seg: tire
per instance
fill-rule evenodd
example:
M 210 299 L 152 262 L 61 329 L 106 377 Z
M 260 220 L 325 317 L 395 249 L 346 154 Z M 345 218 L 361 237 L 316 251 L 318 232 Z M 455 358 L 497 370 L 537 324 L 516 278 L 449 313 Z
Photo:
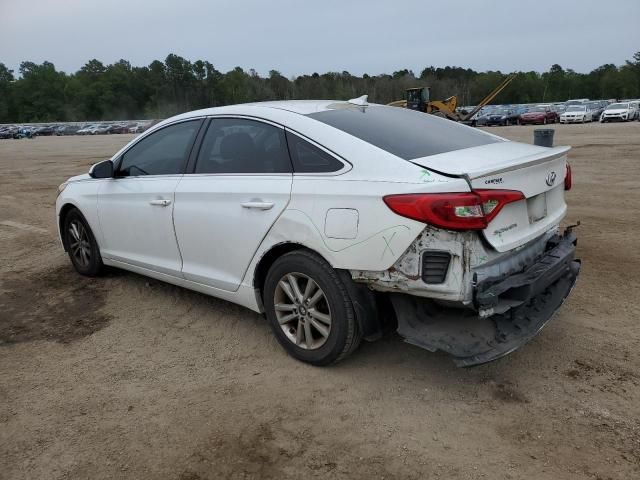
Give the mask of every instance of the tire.
M 266 316 L 278 341 L 289 355 L 301 361 L 318 366 L 328 365 L 343 360 L 357 348 L 361 340 L 361 334 L 359 330 L 351 298 L 343 281 L 335 270 L 319 256 L 311 252 L 298 250 L 288 253 L 277 259 L 271 267 L 266 277 L 263 290 L 263 302 L 266 312 Z M 298 296 L 292 287 L 294 283 L 298 286 Z M 309 281 L 314 283 L 306 296 Z
M 72 264 L 78 273 L 85 276 L 97 276 L 102 272 L 104 267 L 97 242 L 86 220 L 79 210 L 74 208 L 68 212 L 63 221 L 63 226 L 64 244 Z M 80 245 L 77 244 L 80 239 Z

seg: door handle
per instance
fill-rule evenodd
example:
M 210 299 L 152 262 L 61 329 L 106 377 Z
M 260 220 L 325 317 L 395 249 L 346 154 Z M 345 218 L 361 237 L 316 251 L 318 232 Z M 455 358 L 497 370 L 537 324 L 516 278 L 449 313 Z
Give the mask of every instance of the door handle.
M 249 209 L 266 210 L 273 208 L 274 204 L 273 202 L 251 201 L 247 202 L 241 203 L 241 207 Z
M 163 199 L 158 199 L 156 200 L 151 200 L 149 203 L 154 206 L 161 206 L 165 207 L 171 204 L 171 200 Z

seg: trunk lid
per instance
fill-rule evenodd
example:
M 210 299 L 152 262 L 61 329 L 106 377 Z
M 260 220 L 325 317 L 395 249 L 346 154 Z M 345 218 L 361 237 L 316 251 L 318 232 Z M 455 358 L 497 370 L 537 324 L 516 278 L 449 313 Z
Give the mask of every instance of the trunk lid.
M 566 204 L 564 198 L 564 181 L 566 173 L 566 156 L 571 147 L 561 147 L 549 148 L 507 141 L 417 159 L 412 162 L 424 167 L 447 175 L 465 178 L 473 190 L 494 189 L 516 190 L 524 193 L 525 199 L 507 204 L 482 232 L 487 241 L 499 252 L 504 252 L 520 246 L 539 236 L 559 223 L 566 213 Z

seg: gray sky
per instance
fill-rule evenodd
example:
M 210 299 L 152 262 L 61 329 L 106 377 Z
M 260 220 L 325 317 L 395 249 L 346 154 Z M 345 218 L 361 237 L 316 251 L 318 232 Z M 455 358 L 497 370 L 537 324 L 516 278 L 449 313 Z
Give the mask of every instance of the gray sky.
M 239 66 L 245 69 L 254 68 L 262 75 L 275 68 L 288 76 L 307 73 L 346 70 L 354 74 L 388 73 L 403 68 L 413 69 L 418 75 L 424 66 L 458 66 L 482 70 L 547 70 L 554 62 L 583 73 L 606 63 L 621 64 L 640 49 L 640 0 L 425 0 L 313 0 L 0 0 L 0 61 L 17 72 L 20 61 L 51 61 L 61 70 L 72 72 L 94 57 L 108 64 L 123 58 L 140 67 L 173 52 L 190 60 L 207 59 L 223 72 Z

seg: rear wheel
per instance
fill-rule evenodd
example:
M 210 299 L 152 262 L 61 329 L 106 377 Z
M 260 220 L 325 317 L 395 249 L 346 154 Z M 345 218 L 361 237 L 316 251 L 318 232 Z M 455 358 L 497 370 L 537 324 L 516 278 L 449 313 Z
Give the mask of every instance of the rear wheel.
M 351 299 L 342 280 L 331 266 L 316 254 L 305 251 L 295 251 L 284 255 L 274 262 L 267 275 L 263 291 L 263 299 L 267 317 L 274 333 L 279 342 L 291 356 L 299 360 L 318 366 L 339 362 L 357 348 L 361 339 Z
M 98 246 L 94 236 L 84 217 L 76 208 L 67 213 L 63 225 L 63 232 L 65 244 L 68 254 L 73 265 L 77 272 L 86 276 L 96 276 L 103 270 L 103 264 Z

